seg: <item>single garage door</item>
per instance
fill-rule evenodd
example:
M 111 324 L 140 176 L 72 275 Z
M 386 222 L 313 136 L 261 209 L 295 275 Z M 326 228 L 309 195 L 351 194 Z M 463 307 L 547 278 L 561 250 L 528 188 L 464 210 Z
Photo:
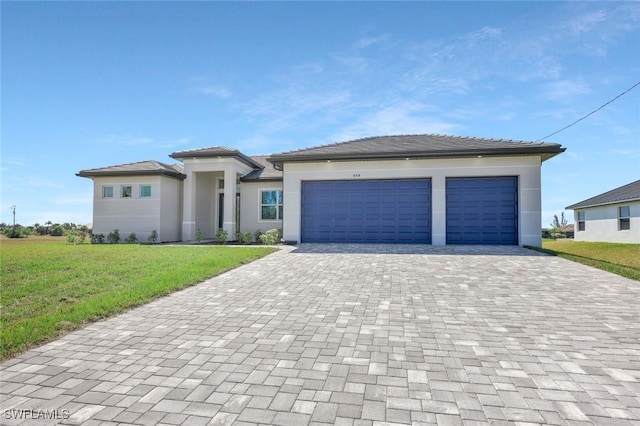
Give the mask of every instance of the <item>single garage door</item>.
M 446 244 L 473 244 L 518 245 L 518 206 L 517 202 L 518 196 L 517 190 L 518 182 L 517 177 L 446 178 Z
M 302 181 L 302 242 L 398 243 L 431 243 L 431 183 L 429 179 L 405 179 L 399 180 L 316 181 Z

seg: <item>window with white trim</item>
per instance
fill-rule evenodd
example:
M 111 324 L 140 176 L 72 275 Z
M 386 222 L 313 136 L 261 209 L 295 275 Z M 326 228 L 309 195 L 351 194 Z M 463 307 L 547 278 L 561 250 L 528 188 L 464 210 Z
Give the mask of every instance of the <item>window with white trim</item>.
M 628 206 L 620 206 L 618 209 L 618 218 L 619 230 L 630 230 L 630 207 Z
M 261 203 L 260 206 L 261 210 L 260 215 L 260 220 L 282 220 L 283 210 L 283 190 L 262 190 L 260 193 L 260 199 Z
M 586 227 L 585 226 L 585 212 L 583 211 L 578 211 L 577 216 L 578 227 L 578 231 L 585 231 Z
M 113 198 L 113 186 L 103 186 L 102 189 L 102 197 L 105 198 Z
M 151 185 L 140 185 L 140 198 L 147 198 L 151 197 Z
M 132 186 L 128 185 L 123 185 L 121 188 L 121 197 L 124 198 L 131 198 L 132 196 Z

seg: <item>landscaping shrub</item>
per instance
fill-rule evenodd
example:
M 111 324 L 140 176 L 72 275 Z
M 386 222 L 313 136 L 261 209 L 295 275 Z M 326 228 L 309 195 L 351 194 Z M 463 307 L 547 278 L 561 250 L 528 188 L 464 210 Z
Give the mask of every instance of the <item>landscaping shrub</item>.
M 148 238 L 148 242 L 154 244 L 152 243 L 156 243 L 158 239 L 158 235 L 157 230 L 153 230 L 149 236 Z
M 137 241 L 137 237 L 135 233 L 130 233 L 132 234 L 129 234 L 125 241 L 126 243 L 131 244 L 136 243 Z
M 260 230 L 258 230 L 254 232 L 254 239 L 256 243 L 260 243 L 261 241 L 261 237 L 263 234 L 264 233 Z
M 100 234 L 92 234 L 91 237 L 91 243 L 94 244 L 103 244 L 105 241 L 105 235 L 102 233 L 98 233 Z
M 274 245 L 280 242 L 282 235 L 280 231 L 275 229 L 270 229 L 260 236 L 260 240 L 263 244 L 270 245 Z
M 201 229 L 197 229 L 195 236 L 196 241 L 199 243 L 203 238 L 203 233 Z
M 247 245 L 251 243 L 253 238 L 253 234 L 251 231 L 247 231 L 243 233 L 239 231 L 236 235 L 236 239 L 237 239 L 239 243 L 243 244 L 247 244 Z
M 216 233 L 216 241 L 220 244 L 225 244 L 228 239 L 228 233 L 224 230 L 221 228 L 219 228 Z
M 120 240 L 119 229 L 115 229 L 107 235 L 107 239 L 109 243 L 114 244 L 116 244 L 120 242 Z

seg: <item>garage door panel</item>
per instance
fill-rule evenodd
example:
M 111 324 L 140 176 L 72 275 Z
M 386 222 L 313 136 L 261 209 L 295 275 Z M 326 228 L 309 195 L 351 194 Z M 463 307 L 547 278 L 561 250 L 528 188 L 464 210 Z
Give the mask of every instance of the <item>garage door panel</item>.
M 518 243 L 517 236 L 517 177 L 505 177 L 451 178 L 446 179 L 446 210 L 447 244 L 503 244 L 514 245 Z
M 429 179 L 408 179 L 404 180 L 323 181 L 302 182 L 302 242 L 354 242 L 431 243 L 431 185 Z

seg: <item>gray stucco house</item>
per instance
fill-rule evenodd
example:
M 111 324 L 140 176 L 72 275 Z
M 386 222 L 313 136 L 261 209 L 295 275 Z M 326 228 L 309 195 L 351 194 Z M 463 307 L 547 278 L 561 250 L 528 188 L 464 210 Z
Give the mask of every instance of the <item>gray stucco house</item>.
M 208 238 L 213 237 L 217 229 L 223 228 L 232 239 L 239 232 L 282 228 L 284 239 L 290 242 L 331 242 L 449 244 L 500 244 L 541 246 L 541 163 L 566 150 L 558 144 L 436 135 L 403 135 L 372 137 L 263 156 L 248 156 L 235 149 L 221 146 L 175 152 L 169 156 L 182 164 L 168 164 L 150 160 L 137 163 L 83 170 L 76 175 L 93 179 L 94 185 L 94 233 L 107 233 L 117 228 L 123 235 L 134 231 L 141 240 L 157 229 L 161 241 L 193 240 L 198 229 Z
M 575 228 L 574 239 L 578 241 L 633 243 L 640 243 L 640 180 L 638 180 L 566 207 L 566 209 L 574 210 Z

